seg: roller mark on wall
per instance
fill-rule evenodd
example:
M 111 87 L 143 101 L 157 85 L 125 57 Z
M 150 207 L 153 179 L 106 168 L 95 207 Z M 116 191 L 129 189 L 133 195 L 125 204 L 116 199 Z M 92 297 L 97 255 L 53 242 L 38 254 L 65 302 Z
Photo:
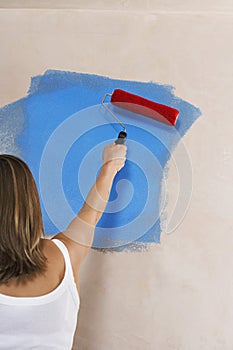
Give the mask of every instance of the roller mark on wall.
M 109 203 L 104 214 L 97 227 L 93 247 L 117 250 L 127 249 L 138 250 L 150 243 L 159 243 L 161 232 L 161 220 L 166 210 L 166 200 L 160 188 L 164 179 L 164 170 L 174 148 L 182 139 L 184 135 L 201 114 L 199 109 L 187 102 L 175 96 L 173 87 L 150 82 L 146 83 L 112 79 L 100 76 L 50 70 L 43 75 L 32 78 L 31 85 L 27 97 L 1 109 L 1 127 L 0 136 L 3 141 L 1 151 L 20 155 L 29 165 L 33 172 L 40 190 L 42 209 L 46 232 L 51 235 L 63 230 L 80 208 L 87 193 L 98 172 L 101 162 L 101 153 L 104 145 L 115 140 L 121 129 L 100 105 L 102 99 L 105 93 L 120 88 L 170 106 L 177 108 L 180 112 L 176 127 L 170 127 L 133 113 L 117 109 L 114 110 L 127 126 L 128 159 L 124 168 L 116 176 L 111 193 Z M 6 148 L 7 135 L 11 135 L 11 140 Z

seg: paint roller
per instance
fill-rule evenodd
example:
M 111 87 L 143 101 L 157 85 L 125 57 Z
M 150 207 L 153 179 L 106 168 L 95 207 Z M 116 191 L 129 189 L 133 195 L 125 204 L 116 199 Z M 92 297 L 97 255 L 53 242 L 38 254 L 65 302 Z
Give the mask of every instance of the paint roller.
M 126 128 L 122 122 L 110 109 L 105 103 L 106 98 L 110 96 L 110 102 L 120 108 L 128 110 L 134 113 L 142 115 L 171 126 L 175 125 L 178 117 L 179 111 L 172 107 L 152 101 L 143 97 L 128 92 L 120 89 L 115 89 L 112 94 L 106 93 L 102 100 L 102 105 L 122 127 L 124 129 L 119 133 L 118 138 L 115 142 L 118 144 L 124 144 L 127 137 Z

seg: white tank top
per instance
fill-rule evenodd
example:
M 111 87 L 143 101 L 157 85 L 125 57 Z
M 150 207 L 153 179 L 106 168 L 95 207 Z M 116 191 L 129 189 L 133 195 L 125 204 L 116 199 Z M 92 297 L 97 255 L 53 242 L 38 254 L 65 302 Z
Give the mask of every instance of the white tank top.
M 68 250 L 61 241 L 54 239 L 53 241 L 61 251 L 65 260 L 65 274 L 63 279 L 59 286 L 54 290 L 46 295 L 35 297 L 13 297 L 0 294 L 0 349 L 9 350 L 24 350 L 28 349 L 41 350 L 56 350 L 58 349 L 67 350 L 72 348 L 73 338 L 77 322 L 77 318 L 80 302 L 74 278 Z

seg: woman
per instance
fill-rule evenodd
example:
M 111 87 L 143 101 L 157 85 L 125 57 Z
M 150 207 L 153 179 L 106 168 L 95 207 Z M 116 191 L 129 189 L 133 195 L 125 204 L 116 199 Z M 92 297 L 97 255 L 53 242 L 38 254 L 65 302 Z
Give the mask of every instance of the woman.
M 16 157 L 9 155 L 0 155 L 0 313 L 1 317 L 0 328 L 0 349 L 22 349 L 71 349 L 76 325 L 79 306 L 79 285 L 78 276 L 80 267 L 90 248 L 93 239 L 95 227 L 105 209 L 114 178 L 117 172 L 124 166 L 126 157 L 126 146 L 113 143 L 104 148 L 103 155 L 103 164 L 96 181 L 91 189 L 81 210 L 65 231 L 54 236 L 52 240 L 44 239 L 43 223 L 36 184 L 28 167 L 23 161 Z

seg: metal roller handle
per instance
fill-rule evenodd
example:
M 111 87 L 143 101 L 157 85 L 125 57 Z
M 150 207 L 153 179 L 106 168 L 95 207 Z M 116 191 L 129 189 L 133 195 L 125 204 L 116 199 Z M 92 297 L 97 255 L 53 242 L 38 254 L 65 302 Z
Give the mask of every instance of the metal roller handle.
M 102 105 L 111 115 L 122 127 L 124 129 L 124 133 L 126 131 L 126 127 L 122 122 L 108 107 L 105 103 L 105 100 L 107 96 L 111 97 L 113 95 L 106 93 L 108 94 L 105 94 L 102 100 Z

